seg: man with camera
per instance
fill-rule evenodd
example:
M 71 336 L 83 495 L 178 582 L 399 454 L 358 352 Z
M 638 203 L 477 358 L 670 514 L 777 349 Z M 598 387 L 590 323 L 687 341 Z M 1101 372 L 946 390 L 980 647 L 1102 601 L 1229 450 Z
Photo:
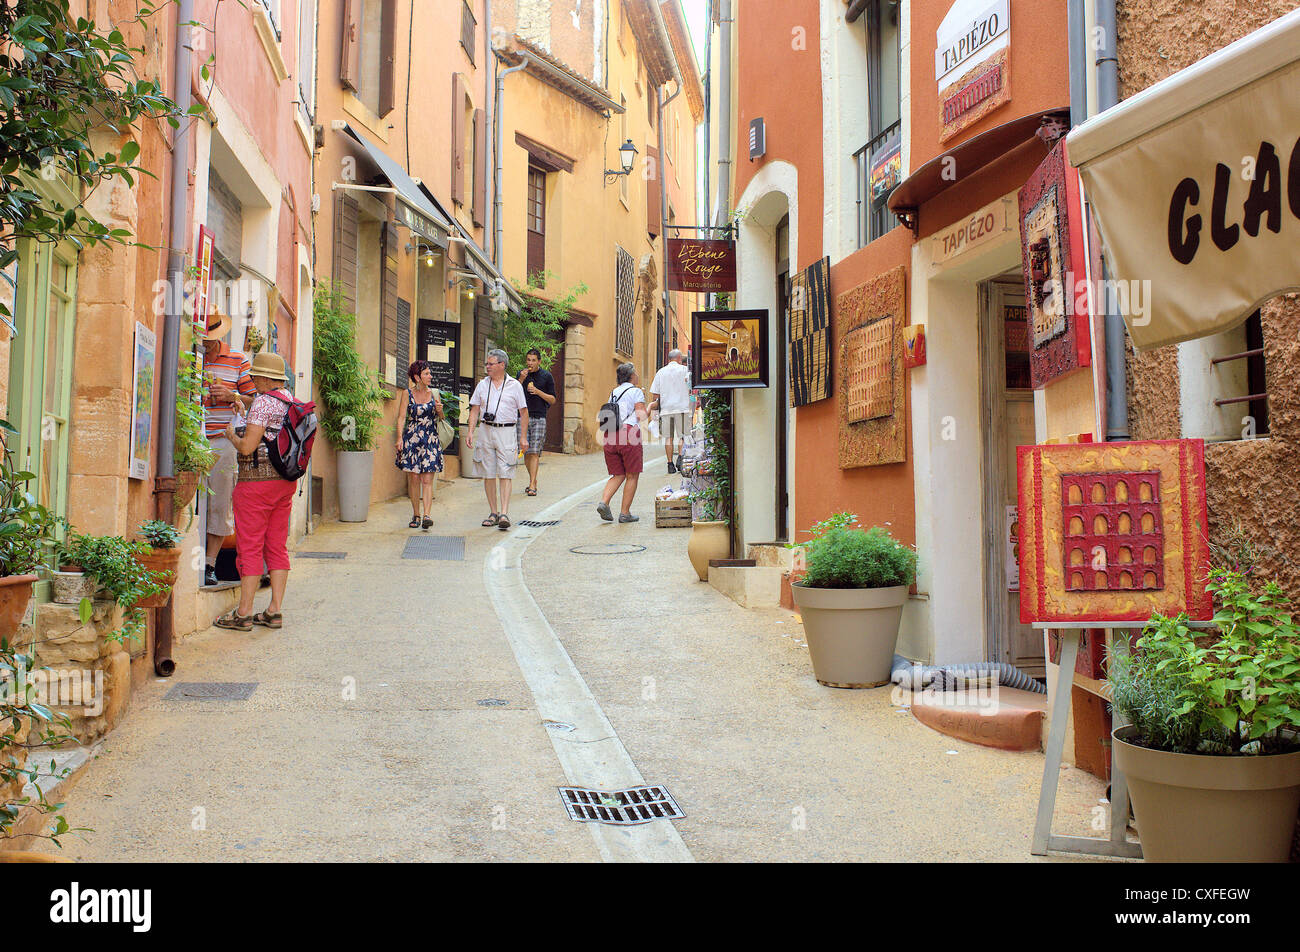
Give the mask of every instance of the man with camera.
M 507 354 L 502 349 L 488 350 L 485 362 L 486 376 L 477 385 L 470 399 L 470 413 L 465 443 L 473 452 L 473 460 L 481 469 L 491 514 L 481 523 L 485 527 L 495 526 L 504 531 L 511 527 L 508 512 L 513 477 L 520 451 L 528 451 L 528 419 L 527 397 L 519 381 L 507 375 Z

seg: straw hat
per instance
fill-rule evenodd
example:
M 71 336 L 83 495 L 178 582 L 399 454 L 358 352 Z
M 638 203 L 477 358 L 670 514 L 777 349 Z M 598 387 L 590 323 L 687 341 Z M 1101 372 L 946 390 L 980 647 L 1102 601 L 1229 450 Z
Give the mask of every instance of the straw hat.
M 283 382 L 287 380 L 285 361 L 278 353 L 256 353 L 251 363 L 250 375 L 256 377 L 262 377 Z
M 214 309 L 207 317 L 206 328 L 203 338 L 206 341 L 218 341 L 224 338 L 230 330 L 233 322 L 231 317 L 223 314 Z

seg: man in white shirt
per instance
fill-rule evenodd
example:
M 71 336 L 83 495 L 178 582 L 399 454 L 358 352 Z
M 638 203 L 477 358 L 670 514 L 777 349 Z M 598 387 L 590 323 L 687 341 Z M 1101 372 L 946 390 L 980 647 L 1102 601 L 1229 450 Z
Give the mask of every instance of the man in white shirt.
M 495 526 L 504 531 L 510 527 L 508 509 L 514 472 L 520 451 L 528 450 L 528 420 L 527 397 L 519 381 L 507 375 L 507 354 L 504 350 L 494 349 L 488 352 L 485 362 L 486 376 L 477 384 L 470 401 L 471 406 L 465 443 L 473 452 L 473 459 L 483 472 L 485 490 L 490 509 L 489 517 L 481 522 L 484 527 Z
M 660 434 L 664 442 L 667 459 L 667 470 L 670 475 L 676 472 L 674 460 L 689 429 L 690 411 L 690 372 L 684 356 L 680 350 L 674 348 L 668 355 L 669 361 L 657 372 L 651 385 L 651 411 L 658 409 Z

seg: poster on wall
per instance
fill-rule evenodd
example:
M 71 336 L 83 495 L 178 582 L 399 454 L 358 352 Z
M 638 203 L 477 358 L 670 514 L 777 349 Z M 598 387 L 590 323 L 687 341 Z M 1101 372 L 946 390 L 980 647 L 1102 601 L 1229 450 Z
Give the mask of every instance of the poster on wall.
M 768 387 L 768 311 L 764 309 L 699 312 L 692 313 L 691 375 L 697 389 L 734 389 Z
M 1204 440 L 1178 440 L 1020 446 L 1017 450 L 1019 538 L 1020 615 L 1022 623 L 1044 622 L 1081 623 L 1145 622 L 1156 612 L 1172 616 L 1184 611 L 1193 619 L 1208 620 L 1213 612 L 1210 595 L 1204 591 L 1209 562 Z
M 135 326 L 133 384 L 129 478 L 146 480 L 149 470 L 149 455 L 153 421 L 152 414 L 155 371 L 155 334 L 151 329 L 137 322 Z
M 1019 535 L 1020 529 L 1018 515 L 1018 506 L 1008 504 L 1005 508 L 1006 516 L 1006 557 L 1005 561 L 1007 588 L 1008 592 L 1018 592 L 1020 588 L 1019 553 Z
M 667 238 L 665 244 L 665 280 L 667 289 L 671 291 L 704 292 L 731 292 L 736 290 L 736 249 L 734 241 L 690 238 Z

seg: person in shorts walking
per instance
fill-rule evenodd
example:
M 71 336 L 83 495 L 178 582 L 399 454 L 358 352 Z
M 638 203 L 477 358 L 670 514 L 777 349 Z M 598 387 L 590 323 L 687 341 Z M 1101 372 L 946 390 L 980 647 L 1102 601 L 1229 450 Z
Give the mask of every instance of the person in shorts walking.
M 682 352 L 676 348 L 669 352 L 668 361 L 656 374 L 651 386 L 651 411 L 658 410 L 660 435 L 664 443 L 667 460 L 667 472 L 672 475 L 677 471 L 674 463 L 690 427 L 690 372 Z
M 481 524 L 485 527 L 495 526 L 504 531 L 511 527 L 508 512 L 512 483 L 520 449 L 527 453 L 529 446 L 528 433 L 529 419 L 526 395 L 519 381 L 507 375 L 507 355 L 504 350 L 494 349 L 488 352 L 485 364 L 486 375 L 477 385 L 471 397 L 469 423 L 466 435 L 466 446 L 473 451 L 473 460 L 481 469 L 490 512 Z
M 644 392 L 639 388 L 639 378 L 633 363 L 620 364 L 616 371 L 618 384 L 611 393 L 610 402 L 618 403 L 620 425 L 615 433 L 599 432 L 609 477 L 596 510 L 605 521 L 615 521 L 609 504 L 621 485 L 623 490 L 618 523 L 639 522 L 639 517 L 631 514 L 630 509 L 643 467 L 643 446 L 641 424 L 647 415 Z
M 526 393 L 528 413 L 527 449 L 523 457 L 529 478 L 529 485 L 526 490 L 527 496 L 536 496 L 539 462 L 546 440 L 547 414 L 557 398 L 554 378 L 550 372 L 541 368 L 541 354 L 534 348 L 527 352 L 525 369 L 520 372 L 519 380 Z

